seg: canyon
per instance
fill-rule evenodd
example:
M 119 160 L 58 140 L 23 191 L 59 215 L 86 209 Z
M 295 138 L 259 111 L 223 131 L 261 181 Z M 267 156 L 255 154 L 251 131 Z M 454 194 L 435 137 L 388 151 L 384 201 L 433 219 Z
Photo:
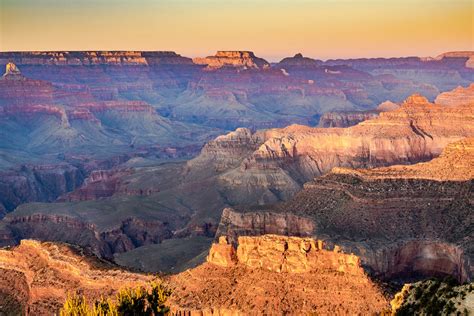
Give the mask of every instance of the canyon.
M 460 283 L 473 280 L 473 250 L 471 245 L 474 114 L 474 73 L 470 52 L 451 52 L 432 58 L 415 57 L 380 59 L 319 60 L 297 54 L 272 64 L 250 51 L 219 51 L 213 56 L 192 59 L 172 52 L 90 51 L 84 52 L 0 52 L 0 66 L 6 69 L 0 80 L 0 247 L 14 247 L 0 252 L 0 264 L 9 271 L 1 281 L 2 294 L 16 310 L 48 311 L 58 307 L 64 296 L 46 297 L 50 284 L 35 290 L 36 283 L 31 281 L 34 258 L 57 259 L 62 251 L 78 263 L 76 250 L 98 259 L 108 274 L 120 268 L 175 274 L 167 279 L 176 285 L 172 308 L 179 315 L 215 313 L 243 314 L 254 307 L 265 314 L 273 309 L 288 313 L 304 311 L 370 313 L 387 307 L 388 299 L 370 278 L 399 284 L 429 277 L 452 277 Z M 135 282 L 146 281 L 146 277 L 138 273 L 115 272 Z M 5 295 L 6 284 L 18 276 L 14 293 Z M 323 284 L 338 297 L 334 302 L 323 293 Z M 7 260 L 18 260 L 18 270 L 5 267 Z M 256 299 L 257 294 L 274 297 L 266 301 Z M 286 295 L 299 302 L 297 306 L 282 298 Z M 65 275 L 61 286 L 72 288 Z M 103 291 L 102 282 L 90 295 Z M 372 307 L 360 304 L 364 299 L 373 302 Z
M 172 312 L 182 315 L 199 315 L 199 311 L 204 314 L 243 315 L 250 313 L 260 314 L 331 313 L 341 314 L 354 313 L 368 314 L 379 312 L 386 309 L 387 301 L 381 288 L 366 276 L 356 256 L 341 253 L 336 250 L 328 251 L 318 247 L 318 242 L 310 238 L 285 237 L 273 235 L 267 235 L 259 237 L 239 237 L 237 249 L 221 238 L 219 243 L 212 245 L 207 262 L 198 267 L 171 277 L 170 282 L 176 285 L 175 294 L 171 299 Z
M 197 267 L 163 279 L 173 291 L 168 303 L 173 315 L 201 315 L 205 314 L 242 315 L 250 309 L 259 314 L 305 311 L 357 313 L 378 312 L 388 307 L 388 302 L 381 287 L 366 276 L 356 256 L 321 249 L 316 240 L 268 235 L 269 236 L 240 238 L 237 250 L 221 239 L 220 243 L 212 245 L 207 262 Z M 19 246 L 6 250 L 0 250 L 0 297 L 2 301 L 0 311 L 8 313 L 39 314 L 57 313 L 68 295 L 79 293 L 87 298 L 90 303 L 102 297 L 110 298 L 121 289 L 145 284 L 155 277 L 122 270 L 73 245 L 23 240 Z M 237 253 L 227 266 L 215 261 L 215 256 L 227 256 L 231 252 Z M 292 267 L 282 272 L 278 263 L 285 260 L 283 267 Z M 260 297 L 263 293 L 272 294 L 267 301 Z M 291 278 L 293 286 L 287 284 Z M 305 263 L 299 262 L 304 257 Z M 336 293 L 328 295 L 328 291 Z
M 265 209 L 266 205 L 285 200 L 292 201 L 310 187 L 314 178 L 330 172 L 334 167 L 376 167 L 403 163 L 403 166 L 364 170 L 335 169 L 326 177 L 316 179 L 336 191 L 369 172 L 380 174 L 380 179 L 367 177 L 367 181 L 382 182 L 373 186 L 380 190 L 392 190 L 398 182 L 410 195 L 396 203 L 412 203 L 415 208 L 426 209 L 417 204 L 420 187 L 429 186 L 425 191 L 429 199 L 435 199 L 438 189 L 441 201 L 449 201 L 456 190 L 468 195 L 469 179 L 472 175 L 468 168 L 472 163 L 468 142 L 455 142 L 474 135 L 472 105 L 442 106 L 431 103 L 419 95 L 414 95 L 393 110 L 382 112 L 376 117 L 347 128 L 315 128 L 295 125 L 282 129 L 270 129 L 253 132 L 245 127 L 218 137 L 206 144 L 195 159 L 148 166 L 123 163 L 110 170 L 93 170 L 78 189 L 62 195 L 55 203 L 29 203 L 20 205 L 2 220 L 3 244 L 13 245 L 25 238 L 76 243 L 99 256 L 137 267 L 144 266 L 170 273 L 175 261 L 172 257 L 161 267 L 149 262 L 141 248 L 152 249 L 154 244 L 186 238 L 189 252 L 202 260 L 201 251 L 191 249 L 195 241 L 200 245 L 199 237 L 211 238 L 217 235 L 228 235 L 233 241 L 237 235 L 255 235 L 267 233 L 301 236 L 313 236 L 318 230 L 318 223 L 300 214 L 305 208 L 298 205 L 295 211 L 275 212 Z M 392 263 L 379 263 L 386 256 L 395 256 L 400 249 L 396 247 L 368 256 L 360 255 L 365 264 L 384 277 L 391 269 Z M 470 274 L 469 267 L 461 263 L 461 259 L 453 259 L 456 277 L 463 280 Z M 416 244 L 407 245 L 406 251 L 421 252 L 438 245 Z M 446 177 L 446 187 L 431 181 L 430 174 Z M 131 264 L 125 253 L 134 250 L 141 257 Z M 345 200 L 338 194 L 328 204 L 337 207 Z M 465 257 L 464 252 L 448 247 L 454 257 Z M 463 198 L 464 203 L 455 212 L 466 212 L 470 204 Z M 236 211 L 247 207 L 252 211 L 259 203 L 261 210 L 251 213 Z M 414 180 L 398 180 L 402 171 Z M 451 206 L 431 200 L 431 204 L 446 208 Z M 427 167 L 422 163 L 409 166 L 409 163 L 429 161 Z M 394 239 L 402 238 L 403 232 L 396 232 Z M 334 184 L 331 178 L 341 179 L 341 183 Z M 357 219 L 354 223 L 362 225 L 368 224 Z M 439 155 L 446 145 L 445 152 L 438 158 L 430 160 Z M 341 231 L 336 227 L 330 234 Z M 376 215 L 366 213 L 368 219 Z M 394 181 L 390 186 L 384 181 Z M 324 195 L 324 202 L 331 195 Z M 337 219 L 328 218 L 328 223 Z
M 286 202 L 258 207 L 239 207 L 225 209 L 216 236 L 226 236 L 233 243 L 241 236 L 256 236 L 266 234 L 276 234 L 294 236 L 312 236 L 322 240 L 329 246 L 336 244 L 345 252 L 359 256 L 364 267 L 379 279 L 406 280 L 429 276 L 451 276 L 462 283 L 473 279 L 473 259 L 472 238 L 469 227 L 473 220 L 472 189 L 474 149 L 474 139 L 470 137 L 450 144 L 439 157 L 428 162 L 405 166 L 395 166 L 367 169 L 334 168 L 330 173 L 306 183 L 303 190 Z
M 10 250 L 0 250 L 0 312 L 10 315 L 41 315 L 57 313 L 68 295 L 81 293 L 90 299 L 95 300 L 105 296 L 113 296 L 119 289 L 127 286 L 131 287 L 150 281 L 151 277 L 121 270 L 114 266 L 93 256 L 81 249 L 70 245 L 49 243 L 42 243 L 32 240 L 23 240 L 20 245 Z

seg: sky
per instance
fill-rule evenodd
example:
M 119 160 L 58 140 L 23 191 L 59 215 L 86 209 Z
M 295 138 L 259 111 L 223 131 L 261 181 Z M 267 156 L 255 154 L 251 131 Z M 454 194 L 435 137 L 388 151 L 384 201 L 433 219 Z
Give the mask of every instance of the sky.
M 360 57 L 434 56 L 446 51 L 461 50 L 474 50 L 474 0 L 235 0 L 0 0 L 0 51 L 59 50 L 171 50 L 188 57 L 213 55 L 217 50 L 252 50 L 258 56 L 273 61 L 301 52 L 306 56 L 322 59 Z

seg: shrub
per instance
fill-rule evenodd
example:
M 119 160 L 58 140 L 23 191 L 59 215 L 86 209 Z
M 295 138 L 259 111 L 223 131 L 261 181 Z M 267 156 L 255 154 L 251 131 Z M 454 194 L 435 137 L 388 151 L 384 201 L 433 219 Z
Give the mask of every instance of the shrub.
M 61 316 L 118 316 L 125 315 L 129 316 L 138 315 L 146 315 L 155 316 L 164 315 L 169 312 L 169 307 L 165 305 L 167 300 L 171 294 L 171 290 L 160 281 L 152 281 L 147 287 L 141 286 L 134 288 L 124 288 L 119 290 L 114 300 L 108 298 L 106 299 L 102 298 L 91 305 L 88 304 L 85 296 L 69 295 L 64 303 L 60 313 Z

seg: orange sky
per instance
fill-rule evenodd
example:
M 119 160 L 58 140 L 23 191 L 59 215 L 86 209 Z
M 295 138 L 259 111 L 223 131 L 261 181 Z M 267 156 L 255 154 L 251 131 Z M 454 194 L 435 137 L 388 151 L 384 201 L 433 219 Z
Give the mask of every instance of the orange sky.
M 474 0 L 270 0 L 132 0 L 0 0 L 0 51 L 33 50 L 173 50 L 185 56 L 203 56 L 212 54 L 217 50 L 252 50 L 258 55 L 273 61 L 300 52 L 310 57 L 321 58 L 393 56 L 433 56 L 445 51 L 458 50 L 474 50 Z

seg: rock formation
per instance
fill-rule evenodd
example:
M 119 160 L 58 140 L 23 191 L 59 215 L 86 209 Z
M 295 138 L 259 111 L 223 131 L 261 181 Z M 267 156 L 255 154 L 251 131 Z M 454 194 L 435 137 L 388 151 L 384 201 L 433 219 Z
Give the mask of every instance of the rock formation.
M 79 187 L 84 179 L 84 173 L 76 167 L 64 163 L 62 164 L 35 166 L 29 165 L 25 165 L 19 170 L 13 170 L 0 172 L 0 205 L 7 211 L 11 211 L 20 204 L 33 201 L 47 201 L 52 202 L 60 195 L 73 190 Z
M 192 64 L 192 60 L 170 51 L 156 52 L 124 51 L 83 51 L 77 52 L 57 51 L 43 52 L 8 52 L 0 54 L 0 64 L 4 64 L 6 60 L 14 60 L 16 64 L 25 65 L 70 65 L 79 66 L 102 65 L 128 65 L 133 66 L 137 65 L 160 64 Z
M 392 309 L 392 315 L 417 314 L 424 314 L 469 315 L 474 311 L 474 304 L 471 303 L 474 301 L 474 283 L 459 285 L 455 285 L 451 283 L 434 280 L 427 280 L 410 284 L 405 284 L 400 292 L 396 294 L 394 299 L 390 302 Z
M 472 279 L 474 251 L 469 225 L 474 220 L 472 212 L 472 179 L 473 139 L 469 138 L 449 145 L 440 157 L 429 162 L 408 166 L 397 166 L 367 170 L 337 169 L 304 185 L 304 189 L 287 202 L 258 208 L 239 207 L 225 210 L 216 235 L 224 235 L 234 242 L 240 235 L 258 235 L 270 233 L 289 234 L 304 236 L 312 235 L 324 240 L 327 245 L 337 244 L 347 252 L 352 252 L 361 257 L 363 265 L 379 278 L 388 279 L 407 279 L 428 276 L 451 276 L 462 282 Z
M 322 127 L 326 128 L 331 127 L 338 127 L 343 128 L 353 126 L 363 121 L 377 117 L 380 111 L 335 111 L 333 112 L 327 112 L 323 114 L 320 118 L 318 127 Z
M 400 106 L 399 104 L 392 102 L 388 100 L 387 100 L 378 105 L 376 109 L 377 110 L 382 112 L 391 111 L 398 109 Z
M 438 95 L 435 100 L 435 103 L 441 105 L 450 106 L 462 104 L 470 104 L 474 103 L 474 83 L 465 88 L 463 87 L 458 87 L 451 91 L 444 92 Z
M 21 73 L 17 66 L 13 63 L 12 64 L 11 62 L 6 65 L 6 70 L 3 76 L 4 77 L 20 77 L 21 75 Z
M 420 163 L 412 165 L 396 165 L 388 167 L 384 167 L 371 169 L 358 169 L 354 170 L 347 168 L 334 168 L 331 172 L 342 174 L 352 174 L 365 180 L 386 179 L 395 179 L 399 178 L 410 179 L 424 179 L 440 181 L 467 181 L 474 178 L 474 170 L 472 167 L 474 164 L 474 138 L 470 137 L 453 143 L 448 144 L 439 157 L 424 163 Z
M 373 167 L 401 163 L 405 164 L 428 160 L 439 155 L 444 147 L 451 142 L 474 135 L 473 104 L 450 107 L 441 106 L 430 103 L 422 96 L 414 95 L 409 98 L 396 110 L 382 113 L 377 117 L 348 128 L 313 128 L 295 125 L 282 129 L 274 129 L 266 132 L 263 144 L 242 162 L 239 167 L 228 171 L 220 176 L 220 182 L 230 201 L 236 204 L 253 201 L 261 204 L 287 198 L 299 189 L 303 183 L 329 171 L 335 166 L 364 167 Z
M 302 67 L 309 68 L 318 66 L 323 64 L 324 63 L 320 60 L 316 60 L 311 58 L 305 57 L 300 53 L 296 53 L 293 57 L 287 57 L 281 60 L 276 66 L 276 67 L 284 69 L 287 69 L 295 67 Z
M 68 295 L 76 292 L 84 295 L 92 300 L 107 296 L 111 296 L 122 287 L 132 287 L 152 279 L 147 276 L 126 272 L 106 262 L 102 261 L 82 250 L 69 245 L 49 243 L 43 243 L 31 240 L 23 240 L 20 245 L 10 250 L 0 250 L 0 301 L 2 301 L 0 312 L 8 315 L 25 314 L 38 315 L 53 314 L 57 313 Z
M 193 61 L 194 63 L 202 65 L 206 65 L 210 69 L 215 69 L 225 67 L 245 68 L 245 69 L 249 68 L 262 69 L 271 67 L 268 62 L 261 58 L 256 57 L 253 52 L 247 51 L 218 51 L 215 56 L 210 56 L 203 58 L 194 58 Z
M 170 282 L 175 286 L 174 295 L 171 299 L 173 312 L 180 314 L 206 313 L 240 315 L 248 314 L 250 310 L 255 314 L 275 314 L 337 313 L 350 314 L 379 312 L 388 305 L 381 291 L 364 273 L 356 256 L 339 253 L 337 249 L 333 251 L 322 250 L 322 243 L 309 238 L 291 238 L 272 235 L 259 237 L 239 237 L 237 251 L 222 238 L 219 243 L 212 246 L 207 262 L 196 268 L 171 277 Z
M 474 51 L 456 51 L 452 52 L 447 52 L 439 55 L 435 58 L 436 60 L 451 59 L 464 59 L 466 60 L 465 65 L 467 68 L 474 68 Z

